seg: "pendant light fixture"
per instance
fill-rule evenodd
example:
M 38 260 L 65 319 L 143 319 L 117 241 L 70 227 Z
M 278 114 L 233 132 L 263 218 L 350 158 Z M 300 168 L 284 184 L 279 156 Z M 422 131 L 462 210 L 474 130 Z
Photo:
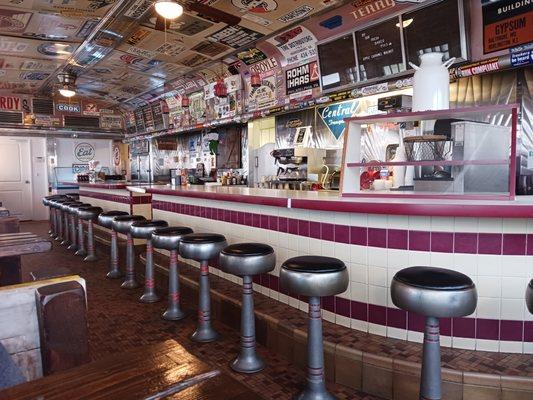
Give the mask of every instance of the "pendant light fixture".
M 58 75 L 58 80 L 61 85 L 60 89 L 58 91 L 61 96 L 68 98 L 70 98 L 76 95 L 75 86 L 75 81 L 76 77 L 73 75 L 67 73 L 63 73 Z
M 256 72 L 251 74 L 250 79 L 251 87 L 256 88 L 260 87 L 262 84 L 262 82 L 261 77 L 259 73 Z
M 157 0 L 154 5 L 155 11 L 162 17 L 169 20 L 173 20 L 179 17 L 183 14 L 183 7 L 174 0 Z

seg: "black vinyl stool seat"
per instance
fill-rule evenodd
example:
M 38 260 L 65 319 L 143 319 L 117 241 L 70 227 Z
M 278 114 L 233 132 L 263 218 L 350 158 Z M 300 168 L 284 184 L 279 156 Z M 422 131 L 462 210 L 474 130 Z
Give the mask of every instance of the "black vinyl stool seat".
M 108 229 L 113 229 L 112 224 L 115 218 L 115 217 L 122 216 L 128 216 L 129 214 L 128 212 L 122 211 L 118 211 L 115 210 L 111 211 L 107 211 L 100 214 L 98 218 L 98 224 Z
M 153 255 L 152 234 L 156 229 L 167 227 L 168 223 L 162 220 L 145 220 L 143 221 L 136 221 L 131 226 L 130 231 L 133 238 L 144 239 L 146 240 L 146 255 L 145 278 L 144 292 L 138 301 L 146 303 L 158 302 L 160 299 L 155 290 L 154 270 L 153 263 Z
M 289 259 L 282 264 L 280 272 L 280 286 L 292 293 L 309 297 L 307 355 L 308 373 L 306 387 L 296 398 L 303 400 L 330 400 L 335 398 L 326 390 L 324 374 L 324 357 L 322 333 L 322 323 L 320 298 L 324 296 L 330 296 L 344 293 L 348 287 L 349 281 L 347 268 L 342 261 L 331 257 L 315 256 L 302 256 Z
M 533 314 L 533 278 L 529 283 L 526 290 L 526 301 L 527 307 L 530 313 Z
M 64 194 L 64 195 L 73 200 L 79 200 L 80 194 L 78 193 L 68 193 Z
M 129 213 L 124 211 L 119 211 L 113 210 L 101 213 L 98 218 L 98 224 L 103 227 L 111 230 L 110 257 L 110 261 L 109 270 L 106 276 L 110 279 L 117 279 L 123 276 L 119 268 L 118 257 L 118 241 L 117 232 L 113 228 L 113 222 L 116 217 L 129 215 Z
M 191 336 L 192 340 L 198 342 L 210 342 L 218 339 L 218 334 L 213 328 L 211 322 L 211 305 L 208 261 L 218 256 L 221 250 L 227 246 L 226 238 L 223 235 L 210 233 L 191 233 L 182 237 L 179 246 L 179 252 L 182 257 L 200 262 L 199 294 L 198 311 L 198 323 L 196 331 Z
M 399 308 L 416 313 L 421 315 L 442 318 L 466 316 L 474 312 L 477 302 L 477 293 L 473 281 L 467 276 L 459 272 L 447 269 L 431 267 L 411 267 L 398 271 L 391 282 L 391 296 L 394 304 Z
M 180 305 L 180 297 L 178 265 L 178 251 L 180 242 L 183 236 L 189 234 L 193 233 L 193 229 L 186 227 L 166 227 L 155 230 L 152 234 L 152 245 L 156 248 L 170 251 L 169 279 L 168 294 L 168 306 L 162 316 L 163 319 L 175 321 L 183 319 L 185 315 Z
M 134 289 L 140 286 L 139 285 L 135 278 L 135 258 L 133 238 L 131 232 L 131 226 L 134 222 L 147 220 L 146 218 L 140 215 L 126 215 L 114 217 L 112 224 L 112 229 L 116 232 L 127 235 L 126 267 L 125 281 L 120 285 L 123 289 Z
M 477 293 L 475 285 L 469 277 L 459 272 L 447 269 L 431 267 L 416 266 L 403 269 L 396 273 L 391 282 L 391 297 L 393 302 L 398 308 L 424 316 L 426 319 L 424 335 L 422 369 L 419 395 L 421 399 L 442 400 L 441 381 L 441 367 L 439 318 L 460 317 L 474 313 L 477 303 Z
M 334 295 L 345 292 L 347 286 L 346 281 L 348 274 L 345 264 L 340 260 L 331 257 L 315 256 L 302 256 L 289 259 L 284 262 L 280 274 L 280 280 L 282 280 L 285 287 L 289 292 L 311 297 L 321 297 Z
M 79 219 L 87 222 L 87 255 L 84 259 L 84 261 L 96 261 L 97 259 L 95 252 L 94 245 L 94 230 L 93 232 L 94 222 L 97 222 L 98 217 L 104 210 L 100 207 L 84 207 L 82 206 L 77 209 Z
M 271 246 L 260 243 L 240 243 L 228 246 L 221 251 L 219 260 L 220 267 L 223 271 L 243 278 L 243 286 L 241 316 L 241 339 L 240 352 L 238 356 L 231 364 L 231 368 L 237 372 L 246 373 L 253 373 L 261 371 L 265 366 L 265 362 L 256 354 L 255 325 L 255 319 L 253 303 L 253 287 L 252 276 L 270 272 L 275 268 L 276 260 L 274 250 Z

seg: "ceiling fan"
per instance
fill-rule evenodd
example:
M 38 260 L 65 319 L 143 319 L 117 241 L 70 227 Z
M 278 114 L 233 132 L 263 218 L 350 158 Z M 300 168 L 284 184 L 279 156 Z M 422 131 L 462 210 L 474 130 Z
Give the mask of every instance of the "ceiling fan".
M 184 0 L 179 3 L 186 11 L 196 13 L 198 16 L 216 23 L 224 23 L 231 26 L 240 24 L 241 18 L 205 4 L 199 3 L 193 0 Z M 171 19 L 165 18 L 157 12 L 156 16 L 155 29 L 161 31 L 165 30 L 165 23 L 168 30 L 171 24 Z M 173 0 L 161 0 L 168 3 L 172 2 L 177 3 Z

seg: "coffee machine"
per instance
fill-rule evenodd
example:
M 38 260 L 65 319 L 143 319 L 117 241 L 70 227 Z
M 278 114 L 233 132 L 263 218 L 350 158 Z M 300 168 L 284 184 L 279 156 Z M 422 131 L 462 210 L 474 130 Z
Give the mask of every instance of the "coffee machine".
M 271 153 L 275 160 L 275 164 L 278 166 L 277 175 L 277 179 L 280 181 L 306 181 L 310 180 L 310 175 L 314 174 L 318 175 L 322 169 L 323 161 L 326 153 L 325 150 L 321 149 L 302 147 L 295 147 L 297 148 L 275 149 Z

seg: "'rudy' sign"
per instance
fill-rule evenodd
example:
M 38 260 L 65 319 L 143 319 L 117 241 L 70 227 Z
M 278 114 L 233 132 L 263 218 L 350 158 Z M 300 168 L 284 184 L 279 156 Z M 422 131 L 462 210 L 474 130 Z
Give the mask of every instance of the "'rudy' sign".
M 21 102 L 20 98 L 11 96 L 0 96 L 0 109 L 5 110 L 21 110 Z

